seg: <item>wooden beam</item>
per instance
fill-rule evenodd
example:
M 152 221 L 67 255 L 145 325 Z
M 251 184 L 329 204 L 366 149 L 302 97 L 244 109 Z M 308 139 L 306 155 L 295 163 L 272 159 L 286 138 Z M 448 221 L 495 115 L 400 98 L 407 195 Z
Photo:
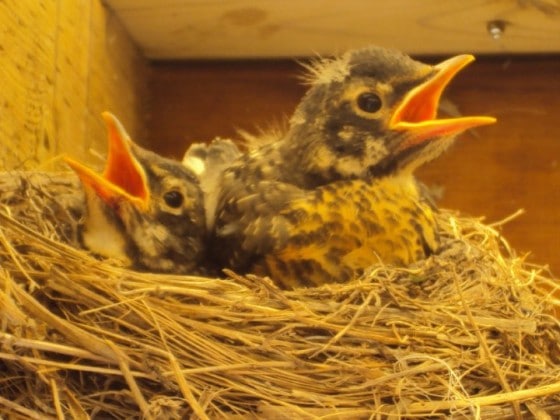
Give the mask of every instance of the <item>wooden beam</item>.
M 327 55 L 374 43 L 395 48 L 414 54 L 554 52 L 560 52 L 560 3 L 556 0 L 388 0 L 384 1 L 360 0 L 326 0 L 310 1 L 292 0 L 249 2 L 242 0 L 214 1 L 106 0 L 127 27 L 133 38 L 150 59 L 233 58 L 250 58 L 307 56 L 318 53 Z M 489 23 L 498 20 L 503 26 L 502 36 L 494 40 L 487 28 Z

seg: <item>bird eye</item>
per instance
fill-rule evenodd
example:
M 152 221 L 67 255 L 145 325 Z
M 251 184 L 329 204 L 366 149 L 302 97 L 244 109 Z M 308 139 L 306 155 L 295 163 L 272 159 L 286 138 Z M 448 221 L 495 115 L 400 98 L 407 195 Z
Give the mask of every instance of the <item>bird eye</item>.
M 358 106 L 362 111 L 370 113 L 375 113 L 381 108 L 382 104 L 380 97 L 374 93 L 370 92 L 364 92 L 358 96 L 357 101 Z
M 182 194 L 178 191 L 168 191 L 163 196 L 165 203 L 169 206 L 173 208 L 177 208 L 181 206 L 183 202 L 184 198 Z

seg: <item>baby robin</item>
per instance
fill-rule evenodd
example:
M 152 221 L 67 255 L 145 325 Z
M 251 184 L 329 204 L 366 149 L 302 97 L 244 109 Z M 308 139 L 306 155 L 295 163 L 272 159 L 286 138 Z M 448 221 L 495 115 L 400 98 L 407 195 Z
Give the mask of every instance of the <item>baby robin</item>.
M 157 272 L 190 273 L 198 271 L 206 250 L 207 235 L 203 194 L 196 174 L 179 162 L 167 159 L 144 149 L 132 142 L 125 130 L 116 117 L 107 112 L 102 114 L 108 128 L 109 148 L 106 166 L 101 175 L 67 156 L 66 161 L 79 177 L 85 190 L 86 210 L 80 235 L 84 246 L 101 256 L 121 259 L 135 268 Z
M 221 178 L 212 237 L 212 254 L 221 265 L 242 272 L 256 272 L 271 275 L 281 286 L 316 285 L 332 281 L 344 281 L 378 260 L 405 265 L 425 256 L 438 247 L 437 232 L 432 210 L 413 176 L 414 169 L 438 156 L 449 147 L 458 133 L 470 128 L 493 123 L 496 119 L 488 117 L 437 118 L 438 103 L 445 87 L 457 72 L 474 59 L 469 55 L 459 55 L 434 66 L 418 62 L 399 52 L 374 47 L 349 52 L 340 58 L 321 61 L 311 66 L 310 88 L 292 116 L 286 134 L 241 156 L 226 169 Z

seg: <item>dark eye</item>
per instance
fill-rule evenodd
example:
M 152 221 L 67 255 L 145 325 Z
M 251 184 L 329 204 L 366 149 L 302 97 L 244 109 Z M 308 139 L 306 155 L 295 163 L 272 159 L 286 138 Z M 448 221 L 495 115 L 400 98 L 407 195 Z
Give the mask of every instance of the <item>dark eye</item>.
M 176 191 L 168 191 L 163 196 L 165 203 L 169 206 L 173 208 L 177 208 L 181 206 L 183 202 L 184 198 L 182 194 L 180 192 Z
M 364 92 L 358 96 L 357 101 L 358 106 L 362 111 L 370 113 L 375 113 L 381 108 L 382 104 L 381 100 L 378 95 L 371 92 Z

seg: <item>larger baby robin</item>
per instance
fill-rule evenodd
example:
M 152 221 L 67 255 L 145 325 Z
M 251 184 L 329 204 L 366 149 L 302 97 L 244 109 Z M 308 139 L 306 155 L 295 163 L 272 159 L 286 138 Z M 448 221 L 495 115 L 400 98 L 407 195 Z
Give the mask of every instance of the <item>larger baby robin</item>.
M 103 256 L 121 259 L 135 268 L 157 272 L 188 273 L 197 272 L 205 254 L 207 234 L 203 194 L 196 174 L 179 162 L 167 159 L 144 149 L 132 142 L 120 122 L 111 113 L 103 113 L 109 135 L 109 150 L 105 169 L 101 175 L 72 159 L 66 158 L 67 162 L 80 177 L 85 191 L 86 209 L 81 233 L 83 244 L 92 251 Z
M 281 285 L 319 284 L 329 281 L 343 281 L 380 258 L 387 263 L 407 264 L 426 255 L 437 247 L 437 234 L 433 215 L 413 176 L 413 171 L 422 164 L 436 157 L 451 144 L 456 134 L 470 128 L 495 122 L 491 117 L 468 117 L 441 119 L 436 117 L 439 100 L 444 88 L 457 72 L 474 59 L 469 55 L 457 56 L 434 66 L 423 64 L 395 51 L 373 47 L 350 52 L 337 59 L 323 61 L 312 67 L 312 86 L 295 111 L 286 134 L 276 141 L 258 148 L 236 160 L 223 174 L 213 233 L 213 253 L 222 264 L 243 272 L 255 271 L 272 275 Z

